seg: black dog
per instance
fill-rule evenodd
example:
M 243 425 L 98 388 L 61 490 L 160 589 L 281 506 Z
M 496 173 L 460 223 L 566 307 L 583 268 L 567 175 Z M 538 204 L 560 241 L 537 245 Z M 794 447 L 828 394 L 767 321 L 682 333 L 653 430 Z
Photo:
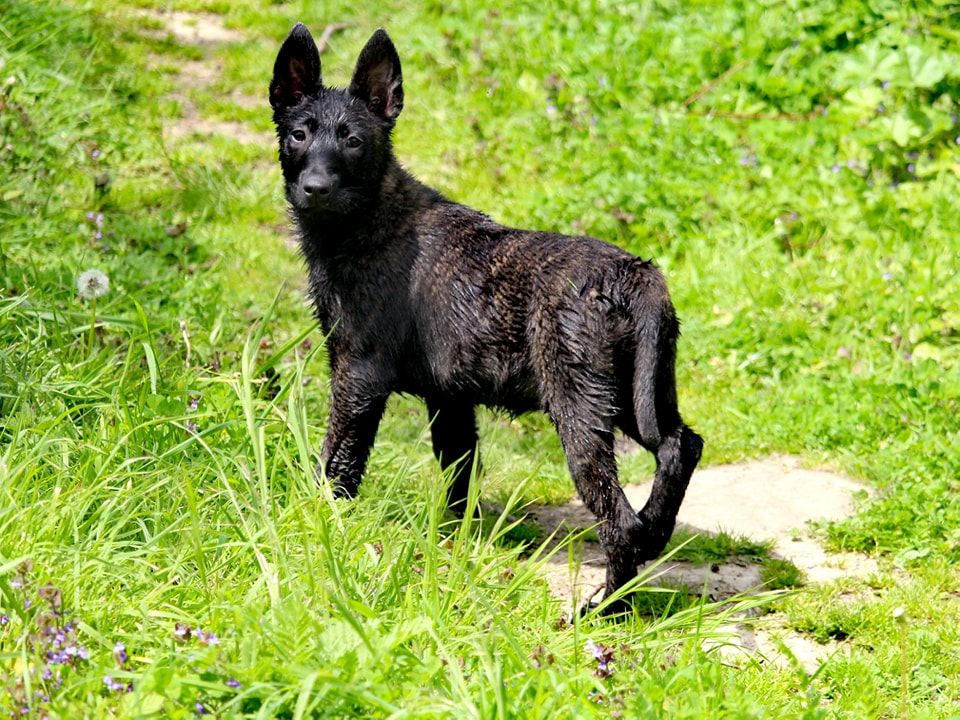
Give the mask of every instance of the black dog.
M 421 184 L 400 166 L 392 152 L 391 131 L 403 105 L 401 67 L 396 50 L 385 31 L 377 30 L 362 50 L 348 90 L 322 85 L 319 52 L 306 26 L 297 24 L 279 50 L 270 89 L 286 191 L 309 270 L 310 295 L 328 340 L 332 393 L 331 412 L 322 455 L 322 468 L 340 496 L 355 495 L 389 394 L 400 391 L 424 398 L 431 418 L 433 449 L 443 467 L 452 467 L 451 508 L 462 511 L 476 451 L 475 405 L 481 404 L 519 413 L 540 408 L 557 427 L 579 495 L 600 522 L 599 535 L 608 559 L 606 590 L 609 594 L 635 576 L 638 563 L 657 557 L 668 541 L 683 496 L 702 449 L 702 439 L 683 423 L 677 408 L 674 369 L 678 324 L 662 274 L 652 265 L 600 240 L 507 228 Z M 656 478 L 650 498 L 639 514 L 632 509 L 619 485 L 613 443 L 615 427 L 656 455 Z

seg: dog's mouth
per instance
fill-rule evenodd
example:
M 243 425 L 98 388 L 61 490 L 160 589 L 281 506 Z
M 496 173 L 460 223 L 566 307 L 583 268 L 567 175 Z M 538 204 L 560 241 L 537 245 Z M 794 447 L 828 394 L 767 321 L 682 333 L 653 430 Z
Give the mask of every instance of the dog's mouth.
M 300 187 L 287 185 L 287 198 L 291 205 L 299 212 L 306 215 L 317 216 L 346 215 L 354 212 L 364 206 L 364 195 L 361 188 L 349 186 L 342 186 L 322 193 L 314 192 L 306 192 Z

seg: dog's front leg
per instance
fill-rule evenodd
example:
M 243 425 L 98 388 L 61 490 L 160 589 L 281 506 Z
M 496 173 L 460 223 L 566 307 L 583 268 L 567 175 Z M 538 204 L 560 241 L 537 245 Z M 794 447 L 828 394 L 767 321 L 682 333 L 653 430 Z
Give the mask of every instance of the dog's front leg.
M 427 406 L 430 416 L 433 451 L 444 470 L 449 470 L 452 466 L 452 476 L 448 494 L 448 505 L 455 515 L 462 516 L 466 505 L 470 479 L 476 459 L 478 441 L 474 406 L 468 402 L 445 397 L 427 397 Z
M 332 383 L 331 407 L 329 421 L 321 458 L 321 467 L 333 484 L 333 492 L 336 497 L 353 497 L 357 492 L 387 399 L 388 394 L 374 391 L 363 383 L 348 378 L 339 380 L 335 377 Z

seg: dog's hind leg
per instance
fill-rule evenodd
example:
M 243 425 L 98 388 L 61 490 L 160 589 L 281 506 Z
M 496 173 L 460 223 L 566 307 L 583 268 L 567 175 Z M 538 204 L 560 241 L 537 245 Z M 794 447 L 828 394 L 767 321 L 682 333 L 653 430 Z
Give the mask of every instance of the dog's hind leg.
M 474 406 L 466 402 L 461 402 L 451 398 L 442 398 L 432 397 L 427 399 L 427 406 L 430 417 L 433 451 L 444 471 L 452 467 L 452 477 L 448 493 L 448 503 L 450 508 L 456 515 L 461 516 L 466 505 L 470 478 L 476 460 L 478 439 L 477 435 Z
M 703 441 L 693 430 L 681 423 L 675 430 L 663 438 L 655 453 L 657 467 L 653 487 L 650 495 L 639 515 L 643 528 L 636 550 L 638 563 L 656 558 L 663 550 L 672 535 L 677 515 L 693 472 L 701 456 Z
M 605 590 L 607 597 L 636 575 L 636 535 L 642 529 L 638 516 L 630 504 L 617 480 L 617 471 L 613 445 L 612 423 L 588 412 L 583 406 L 559 406 L 553 404 L 550 413 L 557 428 L 578 493 L 586 506 L 600 522 L 597 531 L 607 559 Z M 621 600 L 609 607 L 609 612 L 619 612 L 627 608 Z

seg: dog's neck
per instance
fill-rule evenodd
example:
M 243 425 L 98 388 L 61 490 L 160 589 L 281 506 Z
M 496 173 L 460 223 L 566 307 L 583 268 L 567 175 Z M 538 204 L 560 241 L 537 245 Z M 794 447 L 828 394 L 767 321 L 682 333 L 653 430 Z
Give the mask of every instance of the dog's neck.
M 405 227 L 413 225 L 413 219 L 425 207 L 442 199 L 439 194 L 421 183 L 403 168 L 391 153 L 387 161 L 377 192 L 348 214 L 334 214 L 324 215 L 293 212 L 293 217 L 298 228 L 302 252 L 309 262 L 333 262 L 339 259 L 346 261 L 358 256 L 384 250 L 385 246 L 402 240 Z

